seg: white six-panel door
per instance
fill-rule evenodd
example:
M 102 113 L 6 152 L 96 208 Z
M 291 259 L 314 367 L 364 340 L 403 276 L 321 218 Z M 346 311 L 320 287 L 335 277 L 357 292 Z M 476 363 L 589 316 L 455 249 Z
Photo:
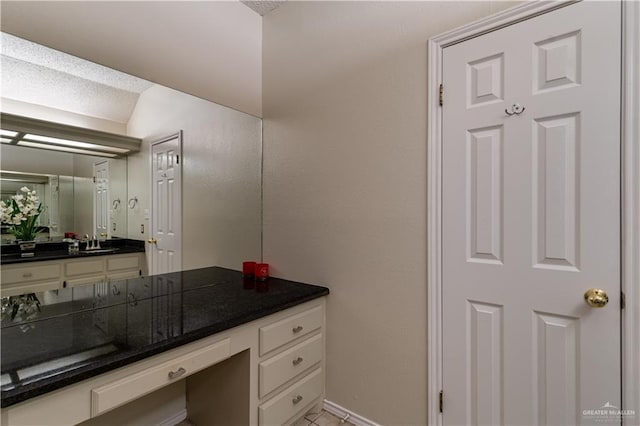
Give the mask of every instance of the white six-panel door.
M 151 208 L 151 226 L 150 253 L 151 261 L 150 270 L 152 275 L 173 272 L 181 270 L 181 251 L 182 197 L 181 174 L 181 134 L 179 133 L 169 138 L 161 140 L 152 144 L 151 161 L 152 174 Z
M 94 163 L 94 193 L 93 197 L 94 205 L 93 214 L 94 212 L 94 235 L 101 239 L 108 238 L 109 234 L 109 163 L 107 159 L 96 163 Z
M 443 385 L 446 403 L 442 421 L 449 425 L 484 424 L 529 424 L 574 425 L 601 421 L 584 411 L 620 405 L 620 32 L 620 4 L 616 2 L 581 2 L 443 49 L 443 226 L 442 230 L 443 330 Z M 609 304 L 599 309 L 588 306 L 582 295 L 592 287 L 608 292 Z

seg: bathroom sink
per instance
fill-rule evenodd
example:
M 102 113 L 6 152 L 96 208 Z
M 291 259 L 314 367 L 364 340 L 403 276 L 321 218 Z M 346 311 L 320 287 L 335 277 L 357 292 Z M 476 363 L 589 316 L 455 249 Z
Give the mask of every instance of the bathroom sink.
M 80 254 L 85 255 L 105 254 L 114 252 L 120 250 L 118 249 L 120 248 L 117 247 L 113 248 L 104 248 L 98 249 L 86 250 L 80 251 Z

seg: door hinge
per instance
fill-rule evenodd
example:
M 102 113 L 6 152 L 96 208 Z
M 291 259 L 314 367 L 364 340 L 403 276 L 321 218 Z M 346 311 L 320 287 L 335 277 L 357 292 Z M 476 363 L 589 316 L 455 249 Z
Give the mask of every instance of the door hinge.
M 442 413 L 443 413 L 443 393 L 442 389 L 439 393 L 439 412 Z
M 180 162 L 180 158 L 178 154 L 176 157 L 176 163 L 179 164 Z
M 621 291 L 621 309 L 625 309 L 626 303 L 626 297 L 625 293 Z
M 93 183 L 96 183 L 96 178 L 97 177 L 93 176 Z
M 442 106 L 443 106 L 443 84 L 440 84 L 439 87 L 439 105 Z

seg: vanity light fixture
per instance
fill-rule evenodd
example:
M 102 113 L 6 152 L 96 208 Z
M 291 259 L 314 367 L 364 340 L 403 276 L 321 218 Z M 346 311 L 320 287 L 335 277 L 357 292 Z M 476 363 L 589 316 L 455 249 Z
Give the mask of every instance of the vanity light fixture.
M 58 123 L 5 113 L 0 113 L 0 141 L 5 144 L 35 148 L 114 158 L 123 156 L 140 151 L 142 139 Z
M 67 147 L 72 147 L 88 149 L 93 150 L 100 150 L 112 152 L 116 153 L 121 154 L 128 152 L 127 149 L 102 145 L 98 145 L 91 143 L 82 142 L 62 139 L 45 136 L 33 135 L 29 134 L 25 134 L 22 140 L 25 141 L 33 141 L 62 146 Z
M 0 136 L 12 138 L 16 136 L 18 132 L 5 130 L 0 130 Z
M 45 144 L 24 140 L 21 140 L 16 144 L 19 146 L 23 146 L 27 147 L 44 149 L 74 153 L 90 155 L 102 156 L 114 158 L 118 156 L 116 154 L 100 152 L 98 153 L 94 151 L 74 148 L 66 146 L 60 146 Z

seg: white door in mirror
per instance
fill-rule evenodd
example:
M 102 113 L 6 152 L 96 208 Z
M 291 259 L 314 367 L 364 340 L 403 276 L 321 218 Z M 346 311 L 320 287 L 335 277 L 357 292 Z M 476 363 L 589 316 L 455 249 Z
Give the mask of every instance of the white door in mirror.
M 94 229 L 93 234 L 102 239 L 109 237 L 109 203 L 109 164 L 107 159 L 96 163 L 94 163 L 94 210 Z
M 148 247 L 150 251 L 150 271 L 151 275 L 177 271 L 181 270 L 181 243 L 182 205 L 181 166 L 180 160 L 182 141 L 182 132 L 152 143 L 151 157 L 151 229 Z

